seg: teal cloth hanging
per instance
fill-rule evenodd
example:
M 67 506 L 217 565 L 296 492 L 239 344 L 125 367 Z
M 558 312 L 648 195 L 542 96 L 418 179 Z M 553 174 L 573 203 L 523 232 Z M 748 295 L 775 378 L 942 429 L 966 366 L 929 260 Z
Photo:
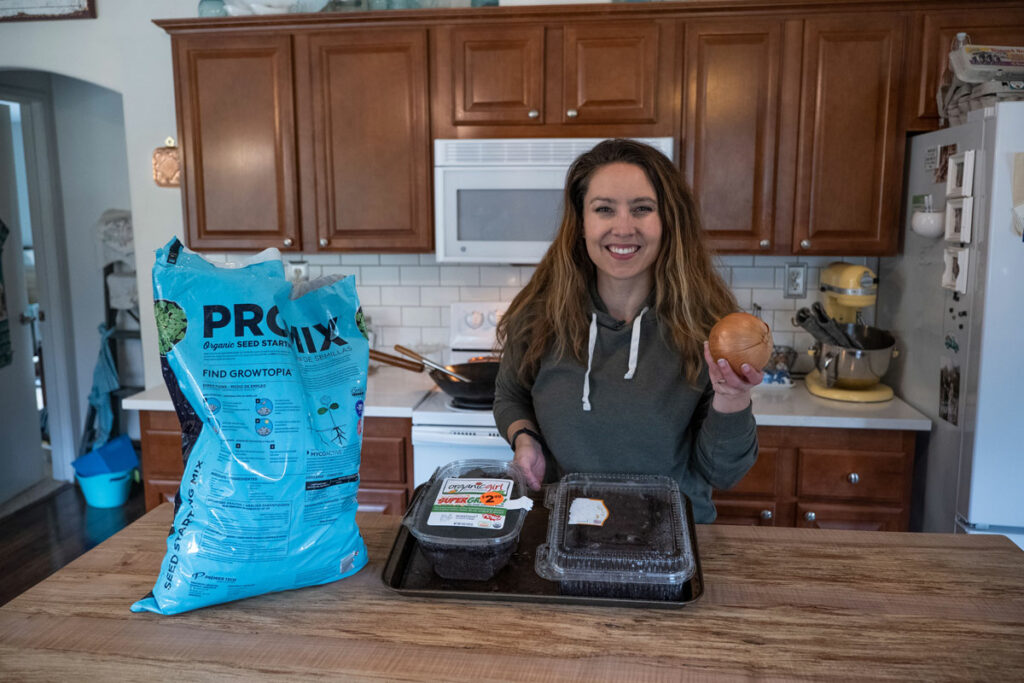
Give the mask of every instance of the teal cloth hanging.
M 93 383 L 88 399 L 89 404 L 96 410 L 93 420 L 94 436 L 89 451 L 104 444 L 110 439 L 113 422 L 113 411 L 111 401 L 111 393 L 117 390 L 120 385 L 119 375 L 111 352 L 109 340 L 115 330 L 101 323 L 98 328 L 101 338 L 100 349 L 93 375 Z

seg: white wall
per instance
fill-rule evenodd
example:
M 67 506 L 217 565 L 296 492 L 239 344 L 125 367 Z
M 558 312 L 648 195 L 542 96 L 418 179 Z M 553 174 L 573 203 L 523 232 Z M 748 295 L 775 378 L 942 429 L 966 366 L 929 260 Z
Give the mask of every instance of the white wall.
M 76 371 L 74 399 L 80 405 L 80 415 L 85 416 L 92 383 L 92 376 L 100 346 L 98 326 L 105 319 L 102 267 L 96 244 L 96 223 L 103 212 L 111 208 L 127 209 L 130 205 L 124 121 L 120 94 L 77 79 L 56 76 L 51 79 L 51 86 L 62 197 L 72 320 L 70 330 L 74 340 Z
M 152 153 L 169 136 L 176 137 L 172 68 L 169 36 L 151 21 L 156 18 L 192 17 L 196 15 L 196 2 L 181 0 L 103 0 L 97 4 L 98 17 L 94 19 L 0 23 L 0 68 L 42 70 L 95 83 L 121 94 L 123 103 L 128 185 L 134 228 L 140 302 L 152 301 L 150 274 L 154 259 L 154 250 L 182 230 L 181 198 L 178 190 L 157 187 L 152 180 Z M 156 350 L 155 325 L 144 304 L 142 311 L 143 348 Z M 145 379 L 147 386 L 162 382 L 156 351 L 146 356 Z M 64 195 L 75 190 L 62 178 Z M 91 362 L 88 366 L 91 385 Z

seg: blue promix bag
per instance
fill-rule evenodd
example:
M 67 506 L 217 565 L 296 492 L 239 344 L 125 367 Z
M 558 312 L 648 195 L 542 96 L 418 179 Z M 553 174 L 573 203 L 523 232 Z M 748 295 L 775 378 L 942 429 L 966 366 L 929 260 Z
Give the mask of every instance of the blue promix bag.
M 157 252 L 153 284 L 162 369 L 183 430 L 184 471 L 166 551 L 155 586 L 149 595 L 132 605 L 131 610 L 171 614 L 266 593 L 331 582 L 353 574 L 367 564 L 366 548 L 355 521 L 369 350 L 353 277 L 313 282 L 304 293 L 292 290 L 275 249 L 263 252 L 241 267 L 218 266 L 185 248 L 176 238 Z

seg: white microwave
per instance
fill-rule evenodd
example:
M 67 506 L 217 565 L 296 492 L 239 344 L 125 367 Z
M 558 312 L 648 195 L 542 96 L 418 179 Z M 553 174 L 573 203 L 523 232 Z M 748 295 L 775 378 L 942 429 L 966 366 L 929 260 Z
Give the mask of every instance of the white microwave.
M 565 178 L 571 163 L 581 154 L 589 150 L 604 138 L 522 138 L 518 139 L 435 139 L 434 144 L 434 190 L 436 259 L 441 262 L 533 264 L 540 261 L 554 237 L 560 223 Z M 637 139 L 658 149 L 672 160 L 674 143 L 671 137 Z

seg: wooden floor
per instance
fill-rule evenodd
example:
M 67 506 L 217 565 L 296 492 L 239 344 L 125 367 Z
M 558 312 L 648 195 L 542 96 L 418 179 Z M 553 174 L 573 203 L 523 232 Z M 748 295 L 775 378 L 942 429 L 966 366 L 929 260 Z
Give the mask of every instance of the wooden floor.
M 87 506 L 79 488 L 72 484 L 67 484 L 48 496 L 0 520 L 0 605 L 4 604 L 137 519 L 145 512 L 142 484 L 135 483 L 127 504 L 117 508 L 104 509 Z

